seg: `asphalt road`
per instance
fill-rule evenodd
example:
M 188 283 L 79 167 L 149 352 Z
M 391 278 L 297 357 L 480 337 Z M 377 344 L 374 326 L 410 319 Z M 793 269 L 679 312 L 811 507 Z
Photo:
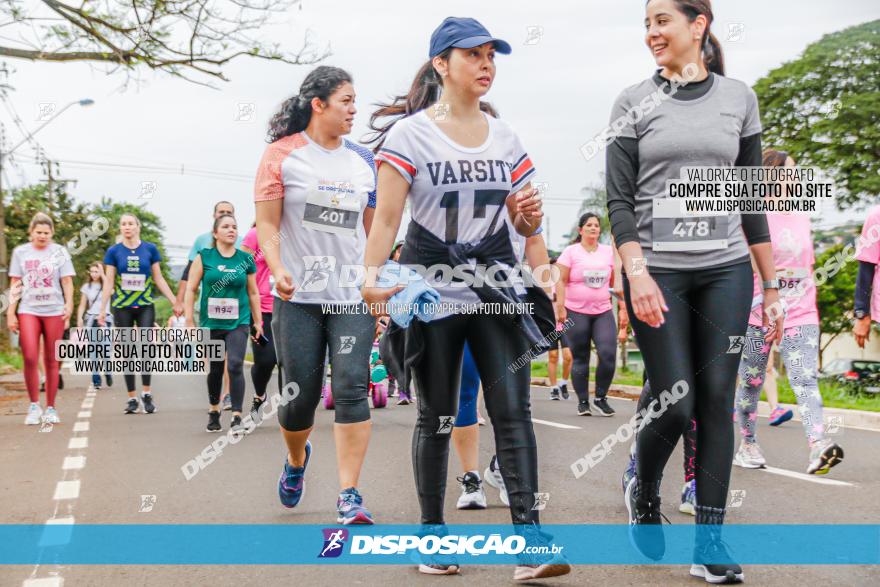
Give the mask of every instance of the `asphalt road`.
M 205 432 L 207 395 L 202 377 L 154 377 L 154 393 L 159 410 L 155 415 L 122 415 L 125 396 L 121 380 L 89 401 L 85 393 L 86 377 L 70 377 L 58 403 L 62 422 L 47 433 L 23 425 L 27 396 L 19 392 L 0 398 L 0 496 L 2 523 L 33 524 L 72 517 L 77 524 L 333 524 L 337 485 L 330 413 L 320 409 L 313 438 L 316 454 L 308 471 L 308 493 L 297 510 L 285 510 L 277 502 L 276 483 L 284 452 L 275 420 L 265 423 L 188 482 L 179 468 L 216 437 Z M 877 465 L 878 433 L 844 428 L 837 441 L 846 449 L 846 461 L 827 478 L 844 484 L 820 483 L 803 476 L 808 451 L 800 424 L 794 422 L 773 430 L 762 419 L 758 432 L 771 470 L 734 470 L 731 489 L 745 490 L 741 506 L 729 510 L 730 523 L 876 523 L 880 518 L 880 469 Z M 407 566 L 227 566 L 69 566 L 49 565 L 0 567 L 0 585 L 288 585 L 461 585 L 475 581 L 482 585 L 512 584 L 512 566 L 466 566 L 459 577 L 428 577 Z M 575 400 L 551 402 L 545 388 L 533 388 L 532 403 L 539 449 L 542 490 L 551 496 L 542 518 L 543 523 L 626 523 L 619 477 L 626 463 L 626 449 L 617 448 L 586 477 L 575 479 L 569 466 L 632 415 L 634 402 L 614 398 L 615 418 L 577 417 Z M 378 522 L 408 524 L 418 522 L 418 505 L 411 472 L 410 445 L 415 406 L 393 406 L 373 412 L 373 435 L 360 487 Z M 689 577 L 686 566 L 577 566 L 569 576 L 542 582 L 549 585 L 699 585 L 703 581 Z M 875 568 L 861 566 L 745 566 L 750 585 L 877 585 Z M 488 511 L 456 511 L 458 466 L 451 466 L 446 509 L 448 523 L 507 523 L 510 518 L 490 487 Z M 664 511 L 674 524 L 692 523 L 692 518 L 678 512 L 681 456 L 680 446 L 668 465 L 663 493 Z M 482 427 L 481 458 L 483 468 L 493 451 L 490 430 Z M 142 495 L 156 496 L 152 511 L 142 512 Z M 119 544 L 119 548 L 149 551 L 150 544 Z M 237 544 L 216 544 L 235 558 Z M 58 491 L 69 492 L 65 499 L 56 499 Z

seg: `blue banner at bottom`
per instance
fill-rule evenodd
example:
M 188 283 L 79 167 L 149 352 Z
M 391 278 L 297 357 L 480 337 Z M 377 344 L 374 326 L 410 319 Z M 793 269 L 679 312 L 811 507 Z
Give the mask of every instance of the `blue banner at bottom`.
M 559 556 L 572 564 L 603 565 L 659 564 L 689 564 L 694 561 L 695 547 L 708 563 L 730 559 L 741 564 L 769 564 L 880 565 L 880 525 L 726 525 L 722 527 L 686 525 L 642 526 L 614 525 L 543 525 L 538 533 L 533 527 L 515 528 L 510 525 L 451 525 L 440 527 L 405 525 L 346 526 L 338 525 L 74 525 L 0 525 L 0 564 L 131 565 L 199 565 L 412 564 L 431 557 L 453 557 L 458 564 L 512 564 L 526 556 L 542 560 Z M 222 545 L 236 544 L 232 550 Z

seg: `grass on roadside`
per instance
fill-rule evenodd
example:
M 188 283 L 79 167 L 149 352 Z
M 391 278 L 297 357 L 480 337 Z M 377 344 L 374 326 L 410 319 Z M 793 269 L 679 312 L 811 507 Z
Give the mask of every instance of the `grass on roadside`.
M 880 412 L 880 394 L 856 394 L 830 382 L 820 381 L 819 385 L 824 407 Z M 618 367 L 613 380 L 613 384 L 642 386 L 642 372 L 638 370 L 623 370 Z M 780 403 L 796 404 L 796 398 L 786 378 L 780 377 L 778 381 Z M 531 377 L 536 378 L 548 377 L 548 367 L 547 362 L 533 360 L 531 368 Z M 595 375 L 595 369 L 591 368 L 591 380 Z M 762 400 L 766 401 L 766 395 L 762 394 Z
M 23 360 L 21 354 L 18 350 L 11 350 L 9 351 L 0 351 L 0 374 L 7 374 L 21 371 L 23 367 Z

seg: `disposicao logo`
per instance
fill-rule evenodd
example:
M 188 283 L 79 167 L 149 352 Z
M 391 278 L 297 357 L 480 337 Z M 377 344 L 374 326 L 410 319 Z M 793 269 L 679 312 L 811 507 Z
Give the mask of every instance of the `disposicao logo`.
M 349 536 L 349 532 L 345 529 L 326 528 L 322 530 L 324 540 L 322 549 L 317 558 L 335 558 L 340 556 L 343 551 L 345 543 Z

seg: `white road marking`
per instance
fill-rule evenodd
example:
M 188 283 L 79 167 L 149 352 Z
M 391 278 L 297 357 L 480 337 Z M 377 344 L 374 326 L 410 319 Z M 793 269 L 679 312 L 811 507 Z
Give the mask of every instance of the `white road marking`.
M 94 404 L 94 399 L 86 399 L 82 402 L 81 409 L 89 409 L 93 408 Z
M 779 475 L 810 482 L 821 484 L 837 486 L 854 486 L 854 484 L 829 478 L 781 469 L 773 467 L 765 467 L 763 471 L 770 473 Z
M 46 521 L 46 525 L 72 525 L 76 522 L 73 516 L 67 516 L 63 517 L 50 519 Z
M 68 449 L 84 449 L 88 447 L 88 437 L 74 437 L 69 440 Z
M 80 411 L 82 412 L 78 412 L 77 417 L 78 418 L 90 418 L 93 412 L 89 411 Z
M 79 497 L 80 487 L 80 480 L 75 480 L 73 481 L 60 481 L 57 483 L 53 499 L 58 500 L 76 499 Z
M 23 587 L 62 587 L 64 582 L 63 577 L 50 577 L 48 578 L 30 579 L 23 581 Z
M 73 432 L 85 432 L 89 431 L 90 426 L 89 422 L 76 422 L 73 427 Z
M 535 423 L 563 429 L 581 429 L 580 427 L 548 421 L 534 418 L 532 418 L 532 422 Z
M 65 458 L 62 467 L 63 470 L 74 470 L 81 469 L 85 466 L 86 456 L 69 456 Z

